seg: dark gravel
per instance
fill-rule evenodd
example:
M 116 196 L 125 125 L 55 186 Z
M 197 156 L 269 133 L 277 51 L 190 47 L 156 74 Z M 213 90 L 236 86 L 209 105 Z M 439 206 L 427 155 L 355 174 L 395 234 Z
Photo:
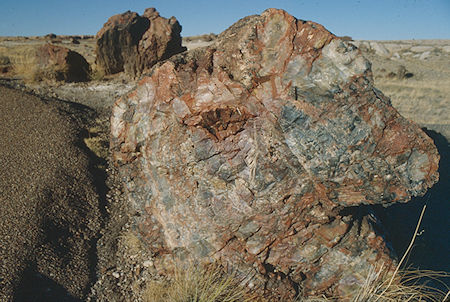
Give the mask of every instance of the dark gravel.
M 0 297 L 0 301 L 77 301 L 85 298 L 95 277 L 96 259 L 96 245 L 103 217 L 101 209 L 104 189 L 102 176 L 95 173 L 93 157 L 83 143 L 83 121 L 90 119 L 96 114 L 84 106 L 58 101 L 44 100 L 24 92 L 0 86 Z

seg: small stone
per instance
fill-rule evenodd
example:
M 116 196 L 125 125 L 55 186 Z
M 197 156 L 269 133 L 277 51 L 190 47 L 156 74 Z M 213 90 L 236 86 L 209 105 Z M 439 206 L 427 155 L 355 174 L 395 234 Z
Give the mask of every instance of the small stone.
M 147 260 L 143 262 L 143 266 L 147 268 L 152 266 L 153 265 L 153 261 L 149 260 Z
M 112 275 L 113 277 L 118 278 L 120 277 L 120 274 L 117 272 L 113 272 Z
M 396 60 L 401 59 L 401 56 L 398 54 L 400 53 L 395 52 L 397 53 L 395 53 L 392 55 L 392 59 L 398 59 Z
M 431 55 L 431 52 L 429 51 L 425 51 L 427 52 L 422 53 L 419 57 L 420 60 L 424 60 L 428 59 Z

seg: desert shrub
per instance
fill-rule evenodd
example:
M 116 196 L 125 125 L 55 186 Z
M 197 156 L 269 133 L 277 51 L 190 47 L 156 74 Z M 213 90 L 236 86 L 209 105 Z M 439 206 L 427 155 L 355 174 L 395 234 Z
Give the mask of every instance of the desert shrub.
M 7 56 L 0 55 L 0 73 L 8 73 L 11 69 L 11 62 L 9 57 Z
M 414 74 L 410 72 L 404 67 L 406 66 L 400 65 L 397 69 L 397 74 L 396 74 L 399 79 L 404 79 L 411 78 L 413 75 Z
M 90 80 L 93 81 L 101 81 L 105 78 L 105 74 L 104 70 L 103 70 L 96 65 L 94 65 L 91 69 L 89 76 Z
M 50 33 L 44 36 L 46 39 L 53 39 L 57 38 L 57 35 L 53 33 Z
M 13 71 L 16 75 L 22 78 L 27 82 L 36 82 L 38 78 L 40 78 L 39 74 L 39 70 L 36 63 L 36 48 L 29 46 L 28 47 L 16 48 L 9 50 L 11 54 L 12 63 Z
M 414 76 L 414 74 L 408 71 L 405 66 L 401 65 L 399 65 L 394 73 L 394 71 L 392 71 L 386 74 L 386 77 L 390 79 L 392 79 L 396 78 L 400 80 L 406 79 L 410 78 Z
M 9 57 L 4 55 L 0 55 L 0 65 L 7 65 L 11 64 L 11 61 Z

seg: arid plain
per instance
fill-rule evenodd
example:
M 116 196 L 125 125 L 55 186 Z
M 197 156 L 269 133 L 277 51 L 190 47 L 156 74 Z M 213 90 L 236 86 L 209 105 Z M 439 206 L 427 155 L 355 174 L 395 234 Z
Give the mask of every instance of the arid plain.
M 102 213 L 100 220 L 93 223 L 92 232 L 99 232 L 107 235 L 99 240 L 98 249 L 103 250 L 98 261 L 105 270 L 110 266 L 117 266 L 117 274 L 130 275 L 128 280 L 133 280 L 136 268 L 134 263 L 146 255 L 134 256 L 140 253 L 135 248 L 140 244 L 126 231 L 129 227 L 123 204 L 117 203 L 121 194 L 117 184 L 109 183 L 110 192 L 106 194 L 106 184 L 94 184 L 99 177 L 105 182 L 107 170 L 111 108 L 116 100 L 137 85 L 138 79 L 130 79 L 125 74 L 105 75 L 95 67 L 95 59 L 96 39 L 92 36 L 62 36 L 48 35 L 44 37 L 0 37 L 0 84 L 56 102 L 71 102 L 81 105 L 77 112 L 56 106 L 57 110 L 65 110 L 78 121 L 68 127 L 80 127 L 74 131 L 81 133 L 81 143 L 83 151 L 87 146 L 89 156 L 94 159 L 90 163 L 94 189 L 100 196 L 100 207 L 104 207 L 107 213 Z M 391 99 L 392 104 L 403 116 L 420 125 L 445 137 L 444 146 L 450 139 L 450 40 L 403 40 L 401 41 L 352 41 L 372 63 L 372 69 L 376 87 Z M 47 43 L 66 47 L 83 55 L 91 66 L 90 81 L 81 83 L 69 83 L 41 80 L 33 54 L 36 48 Z M 183 38 L 183 44 L 189 50 L 210 45 L 216 40 L 215 34 Z M 94 274 L 87 266 L 92 259 L 92 254 L 78 263 L 67 266 L 69 274 Z M 71 277 L 57 276 L 59 283 L 69 289 L 68 297 L 86 297 L 90 281 L 77 280 L 80 284 L 85 282 L 86 290 L 82 293 L 76 291 L 70 292 L 70 287 L 65 285 L 73 282 Z M 110 248 L 122 253 L 121 258 L 130 260 L 120 264 L 104 256 Z M 74 246 L 78 257 L 84 253 L 91 253 L 94 247 L 82 247 Z M 90 237 L 80 232 L 76 236 L 85 236 L 90 245 L 97 243 L 98 237 Z M 105 288 L 98 283 L 91 289 L 90 297 L 95 297 L 95 290 L 100 291 Z M 60 258 L 57 254 L 41 261 L 45 263 Z M 125 284 L 115 286 L 126 288 L 135 286 L 131 281 Z M 83 162 L 82 168 L 86 169 L 87 162 Z M 33 225 L 32 232 L 39 233 Z M 78 144 L 75 137 L 71 144 Z M 46 269 L 38 271 L 41 275 Z M 118 196 L 111 196 L 114 191 Z M 103 219 L 109 215 L 109 220 Z M 49 276 L 53 273 L 50 268 Z M 12 263 L 5 263 L 11 267 Z

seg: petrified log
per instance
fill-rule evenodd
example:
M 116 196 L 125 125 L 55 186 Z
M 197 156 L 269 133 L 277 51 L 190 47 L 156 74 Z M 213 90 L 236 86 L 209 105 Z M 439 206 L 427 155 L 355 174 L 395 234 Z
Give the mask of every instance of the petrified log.
M 89 64 L 84 57 L 80 54 L 65 47 L 49 44 L 45 44 L 37 49 L 36 54 L 36 64 L 42 79 L 46 79 L 70 82 L 84 82 L 89 80 L 90 67 Z
M 436 182 L 439 157 L 431 139 L 416 125 L 402 117 L 390 104 L 390 100 L 374 87 L 369 63 L 355 46 L 333 35 L 321 25 L 296 19 L 282 10 L 269 9 L 261 15 L 246 17 L 221 34 L 214 45 L 178 55 L 155 67 L 151 75 L 142 79 L 134 91 L 116 102 L 111 121 L 113 159 L 122 176 L 128 200 L 138 213 L 135 219 L 136 227 L 154 257 L 154 274 L 165 274 L 175 266 L 193 261 L 201 263 L 217 262 L 245 277 L 248 285 L 272 298 L 293 297 L 302 287 L 305 293 L 326 292 L 345 296 L 363 281 L 370 269 L 392 266 L 394 257 L 377 227 L 374 216 L 362 214 L 361 205 L 407 202 L 412 196 L 421 195 Z
M 110 17 L 99 32 L 97 34 L 96 61 L 97 65 L 107 74 L 114 74 L 122 71 L 131 76 L 138 76 L 149 69 L 158 62 L 166 59 L 185 50 L 181 45 L 182 41 L 180 34 L 182 29 L 175 17 L 167 19 L 160 16 L 158 12 L 153 8 L 147 8 L 142 16 L 130 11 Z

